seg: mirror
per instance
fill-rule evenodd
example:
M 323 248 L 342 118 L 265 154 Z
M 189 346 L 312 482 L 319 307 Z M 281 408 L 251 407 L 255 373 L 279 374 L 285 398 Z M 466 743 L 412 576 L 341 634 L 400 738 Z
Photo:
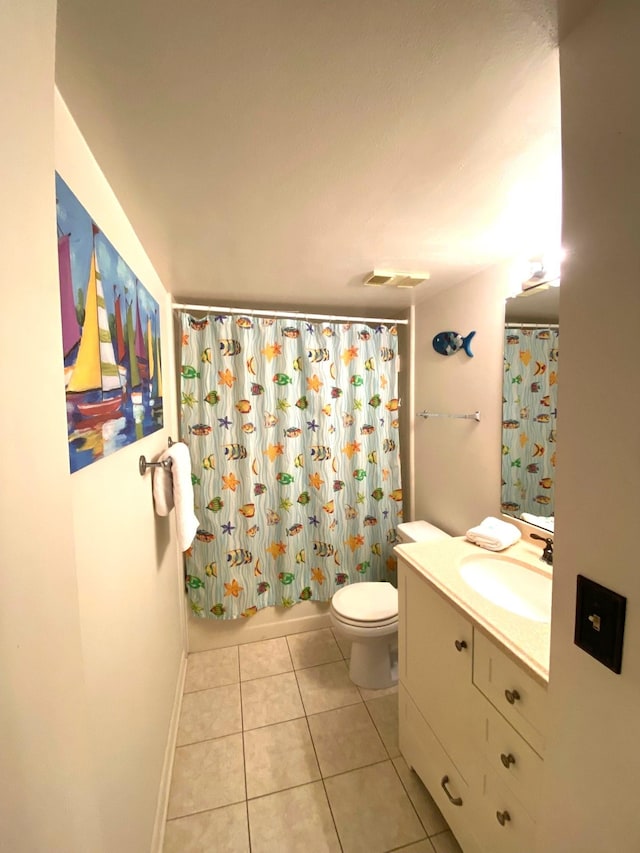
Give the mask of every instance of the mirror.
M 502 474 L 501 501 L 502 512 L 537 525 L 550 532 L 554 532 L 554 488 L 555 484 L 559 333 L 559 287 L 540 285 L 506 301 L 505 324 L 501 470 Z

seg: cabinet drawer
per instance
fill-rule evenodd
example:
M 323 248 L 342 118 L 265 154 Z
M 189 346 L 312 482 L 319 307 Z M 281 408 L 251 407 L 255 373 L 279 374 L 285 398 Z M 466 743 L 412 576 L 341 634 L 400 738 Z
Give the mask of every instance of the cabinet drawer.
M 400 683 L 399 688 L 399 732 L 400 750 L 408 765 L 415 770 L 438 806 L 465 853 L 481 853 L 482 849 L 470 829 L 477 813 L 484 779 L 479 772 L 471 785 L 465 781 L 422 716 L 406 689 Z M 449 797 L 444 789 L 449 790 Z
M 478 688 L 522 736 L 539 755 L 543 755 L 545 743 L 547 690 L 492 643 L 482 632 L 476 629 L 474 635 L 473 681 Z
M 478 816 L 477 830 L 480 841 L 487 853 L 532 853 L 535 849 L 536 825 L 513 792 L 499 782 L 491 772 L 487 771 L 485 778 L 485 790 Z
M 527 809 L 535 817 L 542 781 L 543 761 L 537 754 L 503 717 L 486 701 L 486 708 L 481 720 L 482 749 L 491 768 L 500 782 L 512 790 Z

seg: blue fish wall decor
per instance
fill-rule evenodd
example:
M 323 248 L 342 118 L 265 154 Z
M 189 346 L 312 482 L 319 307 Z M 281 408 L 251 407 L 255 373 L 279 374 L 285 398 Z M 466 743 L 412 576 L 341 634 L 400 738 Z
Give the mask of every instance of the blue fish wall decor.
M 463 348 L 468 357 L 473 357 L 470 347 L 471 341 L 477 332 L 471 331 L 465 338 L 459 333 L 451 331 L 444 331 L 439 333 L 434 337 L 432 342 L 434 350 L 440 354 L 448 357 Z

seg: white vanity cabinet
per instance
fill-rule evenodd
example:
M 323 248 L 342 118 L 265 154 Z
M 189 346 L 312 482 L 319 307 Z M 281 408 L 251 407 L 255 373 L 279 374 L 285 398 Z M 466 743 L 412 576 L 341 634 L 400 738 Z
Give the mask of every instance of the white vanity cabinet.
M 465 853 L 534 853 L 536 820 L 543 765 L 546 688 L 493 642 L 464 612 L 401 558 L 398 565 L 399 612 L 399 731 L 401 752 L 423 781 L 445 817 Z

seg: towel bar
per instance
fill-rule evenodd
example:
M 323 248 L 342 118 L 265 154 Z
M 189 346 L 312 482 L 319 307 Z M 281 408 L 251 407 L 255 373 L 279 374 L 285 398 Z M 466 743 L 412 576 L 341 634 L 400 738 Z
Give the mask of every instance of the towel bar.
M 431 417 L 441 417 L 457 419 L 467 419 L 474 420 L 478 422 L 480 421 L 480 412 L 478 411 L 471 414 L 455 414 L 439 413 L 424 411 L 416 413 L 418 416 L 427 419 Z
M 139 472 L 142 477 L 145 474 L 148 468 L 155 467 L 161 467 L 166 469 L 170 469 L 173 461 L 170 459 L 155 462 L 147 461 L 145 456 L 141 455 L 139 458 Z M 170 436 L 168 439 L 168 446 L 171 447 L 174 443 Z

